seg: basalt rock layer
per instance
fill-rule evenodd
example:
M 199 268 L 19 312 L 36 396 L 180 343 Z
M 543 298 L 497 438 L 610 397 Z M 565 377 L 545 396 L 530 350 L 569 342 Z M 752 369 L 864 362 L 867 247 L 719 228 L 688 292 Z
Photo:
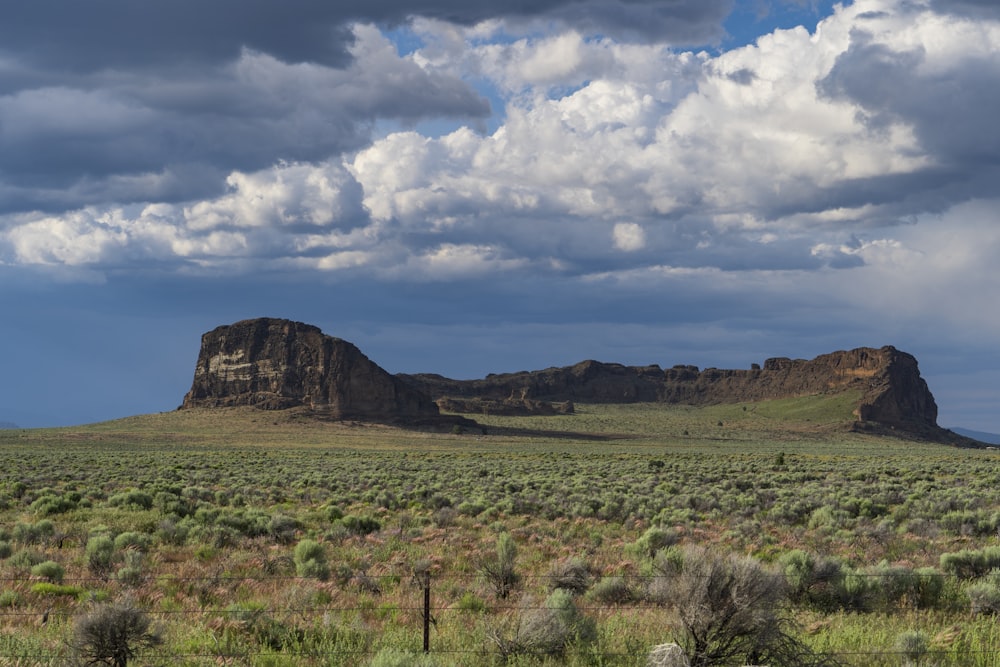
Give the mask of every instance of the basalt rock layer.
M 438 418 L 438 406 L 423 393 L 390 374 L 371 361 L 354 344 L 326 335 L 318 327 L 282 319 L 260 318 L 219 327 L 203 335 L 192 387 L 183 400 L 182 408 L 206 407 L 251 406 L 266 409 L 281 409 L 304 406 L 322 415 L 337 419 L 360 419 L 386 421 L 417 421 Z
M 860 397 L 855 413 L 857 428 L 898 430 L 937 439 L 937 406 L 925 381 L 921 378 L 915 357 L 890 346 L 833 352 L 808 360 L 773 358 L 748 370 L 699 369 L 693 366 L 680 365 L 665 369 L 657 365 L 639 367 L 588 361 L 571 366 L 537 371 L 490 375 L 483 379 L 462 381 L 429 374 L 400 376 L 415 388 L 437 400 L 473 399 L 502 401 L 512 396 L 535 401 L 597 403 L 659 402 L 694 405 L 749 402 L 856 390 Z

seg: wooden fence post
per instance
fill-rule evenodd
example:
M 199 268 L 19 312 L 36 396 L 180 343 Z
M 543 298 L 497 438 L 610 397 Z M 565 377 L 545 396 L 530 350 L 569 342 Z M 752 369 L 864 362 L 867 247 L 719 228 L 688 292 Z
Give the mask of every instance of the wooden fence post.
M 428 571 L 424 573 L 424 590 L 423 629 L 423 650 L 425 654 L 430 653 L 430 625 L 431 621 L 430 598 L 430 573 Z

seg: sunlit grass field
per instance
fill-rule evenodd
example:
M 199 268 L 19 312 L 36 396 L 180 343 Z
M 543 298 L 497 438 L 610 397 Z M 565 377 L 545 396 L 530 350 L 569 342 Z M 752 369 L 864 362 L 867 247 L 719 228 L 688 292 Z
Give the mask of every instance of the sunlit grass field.
M 996 453 L 854 433 L 848 429 L 857 395 L 833 395 L 701 408 L 645 404 L 576 406 L 576 414 L 546 417 L 470 415 L 480 426 L 413 430 L 386 425 L 319 421 L 294 411 L 192 410 L 141 416 L 72 428 L 0 431 L 0 664 L 64 664 L 78 620 L 100 603 L 126 600 L 148 613 L 166 641 L 142 654 L 140 664 L 363 665 L 488 665 L 500 662 L 495 637 L 516 632 L 517 622 L 545 603 L 558 573 L 575 564 L 587 575 L 574 604 L 596 624 L 596 636 L 568 644 L 557 656 L 509 655 L 508 664 L 643 665 L 650 646 L 675 639 L 676 608 L 646 594 L 662 551 L 695 545 L 752 557 L 781 577 L 788 573 L 793 552 L 838 566 L 836 594 L 803 589 L 788 609 L 806 643 L 848 665 L 899 665 L 898 636 L 919 630 L 928 640 L 923 665 L 1000 665 L 1000 639 L 988 609 L 972 607 L 988 573 L 967 574 L 949 554 L 984 554 L 996 546 L 1000 517 L 1000 475 Z M 483 574 L 503 534 L 513 538 L 517 584 L 505 599 Z M 429 656 L 422 657 L 423 573 L 430 575 L 434 622 Z M 917 573 L 941 584 L 932 597 L 907 585 Z M 305 541 L 315 542 L 322 559 L 309 565 L 296 550 Z

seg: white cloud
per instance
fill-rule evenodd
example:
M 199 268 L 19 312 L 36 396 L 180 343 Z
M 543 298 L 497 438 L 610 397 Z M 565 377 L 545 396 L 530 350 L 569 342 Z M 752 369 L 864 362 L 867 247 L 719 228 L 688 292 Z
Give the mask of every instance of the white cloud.
M 231 227 L 265 227 L 289 225 L 348 226 L 359 218 L 361 193 L 352 176 L 341 166 L 334 163 L 320 165 L 282 164 L 268 171 L 252 173 L 233 172 L 227 179 L 230 193 L 214 200 L 200 202 L 183 209 L 187 226 L 194 230 L 210 229 L 222 226 Z
M 264 53 L 245 51 L 230 72 L 259 116 L 306 113 L 300 129 L 308 138 L 346 106 L 354 113 L 378 113 L 396 95 L 425 101 L 465 90 L 460 80 L 487 80 L 507 92 L 504 122 L 490 135 L 463 128 L 435 137 L 413 130 L 389 133 L 350 155 L 229 172 L 225 194 L 178 204 L 151 201 L 143 212 L 120 206 L 5 219 L 1 233 L 18 261 L 110 264 L 139 257 L 242 266 L 229 260 L 240 257 L 321 270 L 377 272 L 382 277 L 476 275 L 518 267 L 551 274 L 642 271 L 644 261 L 684 269 L 820 270 L 824 267 L 913 267 L 927 251 L 908 243 L 898 223 L 919 218 L 916 227 L 938 229 L 942 223 L 922 213 L 951 207 L 963 199 L 928 199 L 926 184 L 944 159 L 926 142 L 927 132 L 904 112 L 889 114 L 878 126 L 856 86 L 856 69 L 891 54 L 922 53 L 921 59 L 899 61 L 915 75 L 962 80 L 970 59 L 982 67 L 993 62 L 1000 25 L 937 15 L 920 5 L 889 0 L 858 0 L 824 20 L 812 34 L 802 27 L 762 36 L 756 44 L 716 55 L 677 52 L 662 44 L 628 44 L 571 30 L 509 41 L 500 37 L 498 24 L 466 28 L 420 19 L 413 25 L 427 45 L 402 58 L 373 26 L 356 26 L 355 63 L 344 72 L 316 65 L 286 63 Z M 402 81 L 418 73 L 420 96 Z M 371 80 L 400 82 L 370 88 Z
M 619 223 L 614 226 L 612 234 L 614 246 L 619 250 L 626 252 L 632 252 L 643 249 L 646 243 L 646 239 L 644 231 L 642 227 L 635 223 Z

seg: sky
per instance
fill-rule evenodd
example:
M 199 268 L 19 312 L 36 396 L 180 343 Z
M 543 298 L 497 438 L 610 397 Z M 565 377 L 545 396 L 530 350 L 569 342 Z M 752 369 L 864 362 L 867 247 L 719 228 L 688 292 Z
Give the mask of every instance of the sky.
M 891 345 L 915 355 L 938 404 L 940 424 L 1000 433 L 1000 215 L 1000 5 L 993 0 L 618 0 L 371 0 L 360 4 L 319 0 L 146 0 L 35 0 L 6 7 L 0 39 L 0 420 L 27 427 L 80 424 L 177 408 L 191 383 L 202 332 L 261 315 L 300 320 L 353 343 L 389 372 L 435 372 L 457 378 L 567 365 L 586 359 L 640 365 L 747 368 L 770 357 L 811 358 L 834 350 Z

